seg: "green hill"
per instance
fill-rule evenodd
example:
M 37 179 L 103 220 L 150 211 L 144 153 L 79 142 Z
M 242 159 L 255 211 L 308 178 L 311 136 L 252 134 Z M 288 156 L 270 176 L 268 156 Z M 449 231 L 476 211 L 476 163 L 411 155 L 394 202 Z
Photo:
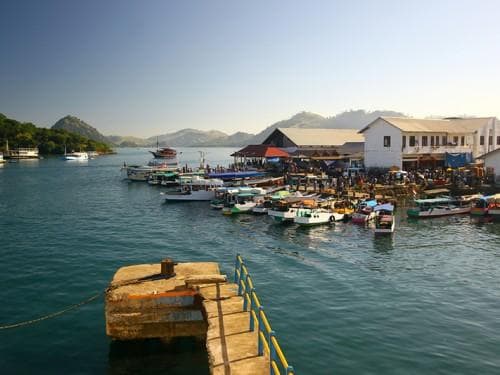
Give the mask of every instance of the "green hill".
M 52 127 L 52 129 L 62 129 L 72 133 L 78 134 L 87 138 L 98 142 L 107 143 L 112 143 L 96 129 L 85 122 L 81 120 L 76 117 L 69 115 L 63 118 L 62 118 L 55 123 Z
M 7 140 L 10 148 L 27 147 L 38 147 L 41 154 L 64 154 L 65 146 L 68 151 L 76 150 L 95 151 L 101 153 L 110 153 L 112 150 L 107 143 L 96 141 L 75 133 L 62 129 L 50 129 L 38 127 L 32 123 L 22 123 L 16 120 L 8 118 L 0 113 L 0 149 L 4 149 Z

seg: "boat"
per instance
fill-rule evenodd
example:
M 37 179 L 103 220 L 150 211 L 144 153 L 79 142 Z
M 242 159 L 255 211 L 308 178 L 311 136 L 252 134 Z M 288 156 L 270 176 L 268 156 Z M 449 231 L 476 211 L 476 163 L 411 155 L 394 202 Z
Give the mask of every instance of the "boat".
M 472 205 L 471 200 L 447 197 L 437 197 L 439 198 L 425 199 L 417 199 L 413 202 L 417 205 L 407 210 L 408 217 L 415 218 L 428 218 L 470 213 Z
M 85 152 L 73 152 L 71 153 L 66 154 L 63 156 L 63 160 L 70 161 L 87 161 L 89 158 L 87 153 Z
M 166 172 L 170 171 L 174 172 L 178 170 L 178 165 L 176 160 L 171 161 L 164 159 L 153 159 L 146 165 L 141 166 L 139 165 L 126 165 L 125 163 L 122 169 L 126 170 L 127 178 L 132 181 L 148 181 L 150 175 L 155 172 Z
M 376 217 L 375 213 L 373 209 L 377 204 L 377 200 L 366 200 L 360 202 L 357 207 L 356 210 L 352 215 L 352 223 L 361 224 L 365 224 L 371 221 Z
M 6 162 L 6 161 L 3 156 L 3 153 L 0 152 L 0 164 L 2 164 Z
M 226 198 L 228 193 L 232 188 L 236 193 L 237 189 L 233 188 L 225 187 L 220 187 L 215 190 L 215 195 L 214 199 L 210 201 L 210 207 L 214 209 L 223 209 L 225 204 Z
M 156 151 L 150 151 L 148 152 L 152 153 L 155 158 L 162 159 L 171 159 L 176 158 L 177 154 L 177 151 L 171 148 L 167 147 L 160 148 L 159 146 L 158 137 L 157 140 L 157 147 Z
M 279 200 L 273 203 L 272 207 L 268 211 L 268 215 L 272 217 L 275 221 L 283 223 L 288 222 L 293 222 L 294 218 L 299 214 L 304 211 L 308 211 L 313 208 L 317 208 L 317 203 L 315 197 L 302 197 L 295 196 L 289 197 Z
M 39 149 L 37 148 L 19 148 L 15 149 L 7 150 L 5 154 L 5 158 L 16 159 L 39 159 Z
M 354 213 L 354 206 L 352 202 L 348 200 L 342 200 L 340 201 L 335 201 L 333 205 L 333 209 L 335 214 L 336 220 L 337 221 L 347 221 L 351 218 Z
M 375 206 L 373 211 L 376 213 L 375 222 L 375 234 L 393 233 L 395 230 L 395 225 L 394 206 L 388 202 L 384 204 Z
M 478 199 L 472 208 L 471 207 L 470 214 L 473 216 L 485 216 L 488 214 L 489 200 L 491 196 L 485 196 Z
M 169 186 L 173 187 L 179 185 L 178 176 L 179 178 L 179 173 L 176 171 L 165 171 L 162 170 L 158 171 L 154 171 L 150 173 L 147 180 L 148 184 L 153 185 Z
M 301 226 L 311 226 L 325 224 L 333 224 L 336 220 L 334 214 L 336 213 L 331 210 L 326 209 L 322 208 L 313 208 L 315 209 L 305 210 L 299 211 L 292 221 Z
M 214 199 L 216 189 L 223 186 L 223 181 L 219 179 L 208 179 L 198 176 L 191 176 L 188 178 L 181 178 L 179 189 L 175 191 L 162 193 L 164 196 L 166 201 L 210 201 Z
M 500 194 L 496 194 L 490 198 L 488 208 L 488 215 L 492 217 L 495 221 L 500 221 Z
M 261 188 L 253 187 L 240 187 L 236 189 L 228 191 L 228 195 L 221 213 L 228 215 L 244 213 L 251 213 L 253 208 L 258 204 L 254 199 L 256 197 L 262 197 L 266 194 L 266 190 Z
M 168 159 L 176 158 L 177 154 L 176 150 L 173 149 L 168 147 L 163 147 L 165 148 L 160 148 L 155 151 L 150 151 L 154 156 L 156 158 L 170 158 Z
M 256 199 L 256 206 L 252 209 L 252 213 L 259 215 L 262 214 L 267 214 L 270 208 L 272 208 L 273 202 L 283 199 L 290 196 L 290 192 L 287 190 L 274 191 L 274 194 L 264 196 L 259 199 Z M 273 190 L 271 187 L 271 192 Z

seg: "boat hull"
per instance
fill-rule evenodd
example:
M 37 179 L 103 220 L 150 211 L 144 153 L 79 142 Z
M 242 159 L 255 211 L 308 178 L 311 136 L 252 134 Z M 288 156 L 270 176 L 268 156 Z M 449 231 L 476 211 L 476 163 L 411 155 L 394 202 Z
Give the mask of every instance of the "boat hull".
M 181 193 L 177 194 L 175 193 L 171 193 L 165 194 L 165 200 L 168 201 L 212 201 L 215 197 L 215 191 L 208 191 L 202 190 L 204 191 L 194 191 L 187 193 L 183 194 Z
M 454 215 L 461 214 L 469 214 L 471 211 L 471 207 L 462 207 L 460 208 L 438 208 L 430 209 L 425 211 L 421 211 L 413 209 L 410 209 L 407 211 L 408 217 L 419 218 L 426 218 L 441 217 Z

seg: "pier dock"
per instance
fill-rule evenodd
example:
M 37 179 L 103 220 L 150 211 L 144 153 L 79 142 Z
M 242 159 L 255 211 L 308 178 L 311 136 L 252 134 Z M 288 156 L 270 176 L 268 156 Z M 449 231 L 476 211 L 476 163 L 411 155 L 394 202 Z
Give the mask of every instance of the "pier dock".
M 255 291 L 251 277 L 241 257 L 237 255 L 235 267 L 235 283 L 228 282 L 226 276 L 220 274 L 218 263 L 213 262 L 175 263 L 168 258 L 159 264 L 146 264 L 123 267 L 117 271 L 106 293 L 106 333 L 112 338 L 118 340 L 137 340 L 149 338 L 169 339 L 182 336 L 193 336 L 205 339 L 210 369 L 211 373 L 219 375 L 256 374 L 293 374 L 293 369 L 287 362 Z

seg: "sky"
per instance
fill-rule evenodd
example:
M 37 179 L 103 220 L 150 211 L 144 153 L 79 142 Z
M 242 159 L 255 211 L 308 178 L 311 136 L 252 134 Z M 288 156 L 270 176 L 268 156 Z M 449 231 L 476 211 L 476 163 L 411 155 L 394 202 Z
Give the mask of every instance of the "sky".
M 255 133 L 269 125 L 304 110 L 330 116 L 348 109 L 395 110 L 415 117 L 467 115 L 500 117 L 500 1 L 431 0 L 385 1 L 305 1 L 287 0 L 217 1 L 111 0 L 107 1 L 3 0 L 0 4 L 0 112 L 21 121 L 30 121 L 42 126 L 50 126 L 66 114 L 75 115 L 106 134 L 150 136 L 187 128 L 216 129 L 230 133 L 241 131 Z

